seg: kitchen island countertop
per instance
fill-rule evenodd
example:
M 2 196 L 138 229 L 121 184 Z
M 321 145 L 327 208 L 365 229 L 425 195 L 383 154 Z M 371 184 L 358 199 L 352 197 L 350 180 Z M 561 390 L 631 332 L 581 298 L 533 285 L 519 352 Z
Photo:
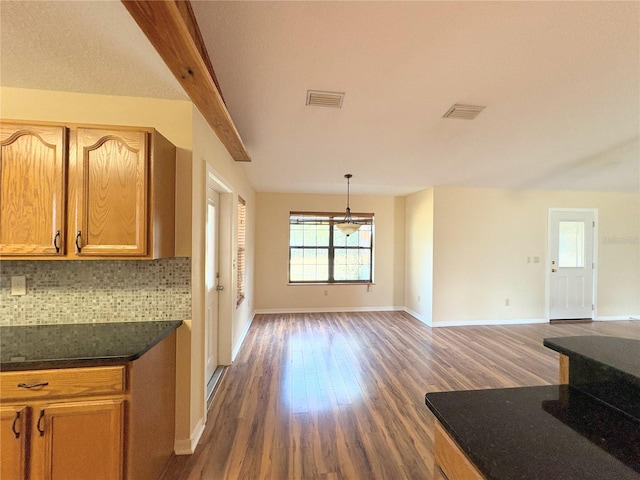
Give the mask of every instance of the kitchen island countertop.
M 544 345 L 569 357 L 569 384 L 480 390 L 426 393 L 426 404 L 446 431 L 486 479 L 493 480 L 545 480 L 551 478 L 561 480 L 640 480 L 640 401 L 638 395 L 640 341 L 615 337 L 594 336 L 590 337 L 564 337 L 544 339 Z
M 426 404 L 450 435 L 483 475 L 490 480 L 601 480 L 605 479 L 628 480 L 640 480 L 640 423 L 567 385 L 549 385 L 529 387 L 432 393 L 426 395 Z

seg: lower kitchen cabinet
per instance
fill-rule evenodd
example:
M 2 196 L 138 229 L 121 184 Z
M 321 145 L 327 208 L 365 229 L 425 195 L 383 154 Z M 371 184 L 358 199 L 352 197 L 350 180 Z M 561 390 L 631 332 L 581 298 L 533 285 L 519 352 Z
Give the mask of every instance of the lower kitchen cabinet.
M 0 479 L 6 480 L 23 479 L 27 478 L 27 454 L 28 446 L 27 439 L 31 433 L 28 430 L 29 423 L 28 418 L 29 411 L 26 405 L 16 405 L 4 406 L 0 407 Z
M 0 372 L 0 479 L 7 480 L 155 480 L 159 478 L 173 452 L 175 412 L 175 331 L 139 358 L 122 365 Z
M 57 480 L 100 480 L 121 479 L 123 475 L 123 452 L 124 399 L 48 404 L 35 407 L 32 412 L 32 445 L 31 450 L 33 455 L 31 463 L 33 478 Z

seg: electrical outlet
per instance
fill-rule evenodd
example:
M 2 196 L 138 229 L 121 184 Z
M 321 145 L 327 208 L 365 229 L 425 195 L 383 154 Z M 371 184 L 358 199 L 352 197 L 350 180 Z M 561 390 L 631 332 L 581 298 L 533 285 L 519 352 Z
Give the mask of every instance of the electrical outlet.
M 26 276 L 11 276 L 11 296 L 19 296 L 26 295 Z

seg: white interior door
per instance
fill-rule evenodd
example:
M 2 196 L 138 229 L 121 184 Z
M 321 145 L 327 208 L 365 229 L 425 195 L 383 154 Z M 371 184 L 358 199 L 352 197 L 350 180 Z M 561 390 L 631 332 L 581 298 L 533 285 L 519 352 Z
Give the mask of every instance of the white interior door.
M 550 320 L 563 319 L 591 319 L 593 315 L 594 291 L 594 246 L 595 214 L 594 210 L 550 210 L 549 215 L 549 308 L 549 316 Z
M 205 335 L 206 363 L 205 371 L 207 388 L 207 397 L 209 396 L 214 385 L 213 377 L 219 364 L 218 358 L 219 326 L 218 283 L 219 275 L 218 271 L 219 241 L 219 194 L 209 186 L 207 193 L 206 238 L 205 267 L 206 305 Z

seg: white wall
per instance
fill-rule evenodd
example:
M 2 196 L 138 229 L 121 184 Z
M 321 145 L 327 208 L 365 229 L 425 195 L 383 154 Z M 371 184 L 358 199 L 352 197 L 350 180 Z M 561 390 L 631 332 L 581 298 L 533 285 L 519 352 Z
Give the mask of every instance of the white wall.
M 547 217 L 549 208 L 597 208 L 599 221 L 598 232 L 597 305 L 596 318 L 611 319 L 637 316 L 640 312 L 640 250 L 637 245 L 640 234 L 640 195 L 634 194 L 591 192 L 570 192 L 522 191 L 436 187 L 433 191 L 433 200 L 424 191 L 407 198 L 407 243 L 407 264 L 419 264 L 423 258 L 433 254 L 433 301 L 431 306 L 414 309 L 435 325 L 474 323 L 537 321 L 546 321 L 547 256 Z M 412 297 L 422 287 L 408 284 L 416 281 L 427 284 L 429 272 L 407 279 L 407 307 L 411 309 L 415 301 Z M 429 230 L 431 221 L 433 231 L 434 244 L 411 242 L 412 231 Z M 433 219 L 419 212 L 433 208 Z M 540 257 L 540 263 L 527 263 L 527 258 Z M 507 298 L 510 305 L 504 306 Z
M 354 310 L 401 308 L 404 302 L 404 197 L 351 195 L 351 208 L 353 212 L 375 213 L 374 256 L 374 285 L 319 285 L 288 285 L 288 275 L 289 215 L 290 211 L 344 212 L 346 198 L 342 195 L 320 195 L 298 194 L 257 193 L 256 256 L 256 283 L 259 287 L 256 293 L 256 310 L 260 312 Z

